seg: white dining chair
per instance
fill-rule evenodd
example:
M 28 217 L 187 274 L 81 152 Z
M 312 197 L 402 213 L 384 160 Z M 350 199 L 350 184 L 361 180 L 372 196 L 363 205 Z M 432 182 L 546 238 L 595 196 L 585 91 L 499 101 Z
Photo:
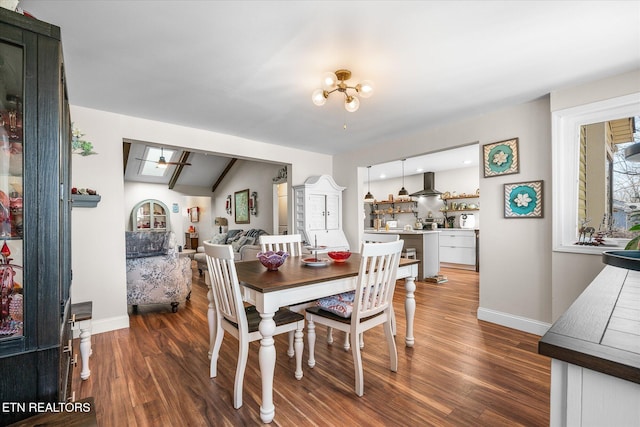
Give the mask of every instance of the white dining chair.
M 302 256 L 302 239 L 300 234 L 291 234 L 289 235 L 261 235 L 259 240 L 262 252 L 271 251 L 277 252 L 281 250 L 288 252 L 290 256 Z
M 288 252 L 290 256 L 302 256 L 302 238 L 300 234 L 291 234 L 289 235 L 261 235 L 259 241 L 262 252 L 271 251 L 277 252 L 282 250 Z M 294 347 L 294 331 L 290 332 L 288 337 L 289 341 L 289 346 L 287 354 L 292 358 L 295 352 Z M 304 303 L 293 306 L 290 306 L 289 309 L 303 315 L 304 311 L 308 304 Z
M 243 301 L 234 261 L 234 253 L 231 245 L 218 245 L 204 242 L 204 246 L 210 280 L 210 291 L 213 295 L 215 310 L 214 322 L 215 336 L 211 351 L 210 377 L 217 377 L 217 362 L 225 330 L 239 341 L 239 350 L 234 387 L 234 408 L 239 409 L 242 405 L 243 378 L 246 366 L 250 342 L 260 340 L 262 336 L 258 329 L 261 318 L 255 307 L 251 305 L 246 307 Z M 295 332 L 295 351 L 296 363 L 295 378 L 302 379 L 302 365 L 304 316 L 281 307 L 275 314 L 273 319 L 276 325 L 274 335 L 286 332 Z
M 337 304 L 339 300 L 346 301 L 350 299 L 348 293 L 319 300 L 319 305 L 305 309 L 308 332 L 309 359 L 307 364 L 312 368 L 316 365 L 314 356 L 316 335 L 315 330 L 316 324 L 321 324 L 350 334 L 355 374 L 355 391 L 358 396 L 364 395 L 364 384 L 361 351 L 358 342 L 358 336 L 368 330 L 379 325 L 383 325 L 390 358 L 390 370 L 396 373 L 398 364 L 397 351 L 391 324 L 392 303 L 401 251 L 403 246 L 403 239 L 395 242 L 381 243 L 362 243 L 361 259 L 356 288 L 352 296 L 352 303 Z
M 365 233 L 367 232 L 363 233 L 362 243 L 382 243 L 398 241 L 399 239 L 399 234 Z M 350 338 L 348 333 L 346 332 L 344 342 L 344 349 L 348 351 L 350 348 Z M 329 327 L 327 338 L 327 343 L 333 343 L 333 338 L 332 329 Z M 361 333 L 360 338 L 360 342 L 359 344 L 361 349 L 364 348 L 364 339 Z M 392 312 L 392 322 L 394 334 L 395 336 L 395 316 Z

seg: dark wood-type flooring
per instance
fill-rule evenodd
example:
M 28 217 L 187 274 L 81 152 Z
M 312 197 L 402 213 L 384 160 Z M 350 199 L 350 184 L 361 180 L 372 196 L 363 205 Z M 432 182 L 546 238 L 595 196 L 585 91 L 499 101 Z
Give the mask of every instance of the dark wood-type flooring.
M 399 281 L 394 301 L 398 324 L 398 373 L 391 373 L 382 327 L 366 333 L 363 354 L 365 395 L 358 398 L 354 391 L 354 374 L 351 354 L 342 348 L 342 335 L 336 332 L 334 345 L 326 344 L 326 328 L 317 328 L 316 365 L 313 370 L 307 366 L 306 337 L 303 361 L 304 377 L 299 381 L 294 378 L 294 360 L 286 357 L 287 335 L 276 336 L 277 361 L 274 384 L 275 426 L 472 426 L 546 426 L 549 422 L 550 359 L 537 354 L 538 337 L 475 319 L 478 303 L 478 274 L 470 271 L 442 269 L 450 280 L 445 284 L 416 283 L 415 347 L 404 346 L 404 285 Z M 90 360 L 91 376 L 86 382 L 80 379 L 80 366 L 75 368 L 73 386 L 77 399 L 94 396 L 99 426 L 260 426 L 259 407 L 261 391 L 258 358 L 259 342 L 251 343 L 244 384 L 243 407 L 233 410 L 232 395 L 237 355 L 237 340 L 225 334 L 216 378 L 209 379 L 208 339 L 206 286 L 195 271 L 191 301 L 181 305 L 177 313 L 171 313 L 171 306 L 140 306 L 137 314 L 130 314 L 130 328 L 92 336 L 93 354 Z

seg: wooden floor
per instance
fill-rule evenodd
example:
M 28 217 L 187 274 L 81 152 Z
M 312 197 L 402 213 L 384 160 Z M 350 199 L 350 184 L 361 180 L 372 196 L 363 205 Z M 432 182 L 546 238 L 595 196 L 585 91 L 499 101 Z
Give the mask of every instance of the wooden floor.
M 550 361 L 536 352 L 539 337 L 477 320 L 478 294 L 478 273 L 462 270 L 442 269 L 450 280 L 445 284 L 418 283 L 416 292 L 415 347 L 404 347 L 404 286 L 399 282 L 394 301 L 398 324 L 398 373 L 388 371 L 389 361 L 381 327 L 366 333 L 363 354 L 365 394 L 362 398 L 355 395 L 352 357 L 343 348 L 338 333 L 334 345 L 326 345 L 326 329 L 319 326 L 315 369 L 309 369 L 303 357 L 304 377 L 298 382 L 294 377 L 294 362 L 286 356 L 286 334 L 276 337 L 277 361 L 274 384 L 275 426 L 426 426 L 546 426 L 549 422 Z M 225 426 L 260 425 L 259 408 L 261 388 L 257 355 L 259 342 L 252 343 L 244 383 L 244 404 L 238 411 L 232 408 L 232 393 L 238 342 L 227 334 L 224 340 L 216 378 L 209 379 L 207 308 L 206 287 L 195 273 L 192 298 L 174 314 L 168 306 L 140 306 L 138 314 L 130 315 L 130 328 L 92 336 L 91 377 L 85 381 L 80 380 L 80 367 L 74 368 L 74 388 L 77 399 L 94 395 L 99 426 Z

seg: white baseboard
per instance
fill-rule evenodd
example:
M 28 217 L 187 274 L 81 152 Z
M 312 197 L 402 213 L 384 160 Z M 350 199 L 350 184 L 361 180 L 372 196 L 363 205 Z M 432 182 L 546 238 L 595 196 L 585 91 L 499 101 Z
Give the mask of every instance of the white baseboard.
M 92 335 L 111 331 L 125 328 L 129 328 L 129 315 L 120 316 L 103 319 L 98 320 L 92 319 L 91 323 L 91 327 Z M 73 337 L 78 339 L 80 331 L 77 326 L 73 331 Z
M 541 336 L 545 334 L 551 326 L 551 324 L 546 323 L 531 319 L 493 310 L 480 307 L 477 312 L 477 318 L 480 320 L 486 321 L 522 331 L 525 332 Z

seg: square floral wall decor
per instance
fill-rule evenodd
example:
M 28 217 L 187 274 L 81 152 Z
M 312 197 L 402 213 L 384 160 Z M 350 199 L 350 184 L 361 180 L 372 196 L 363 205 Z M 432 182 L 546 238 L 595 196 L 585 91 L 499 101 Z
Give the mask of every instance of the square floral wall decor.
M 487 144 L 483 146 L 483 161 L 484 177 L 490 177 L 518 173 L 519 169 L 518 138 Z
M 505 218 L 543 218 L 543 180 L 538 181 L 504 184 L 504 214 Z

